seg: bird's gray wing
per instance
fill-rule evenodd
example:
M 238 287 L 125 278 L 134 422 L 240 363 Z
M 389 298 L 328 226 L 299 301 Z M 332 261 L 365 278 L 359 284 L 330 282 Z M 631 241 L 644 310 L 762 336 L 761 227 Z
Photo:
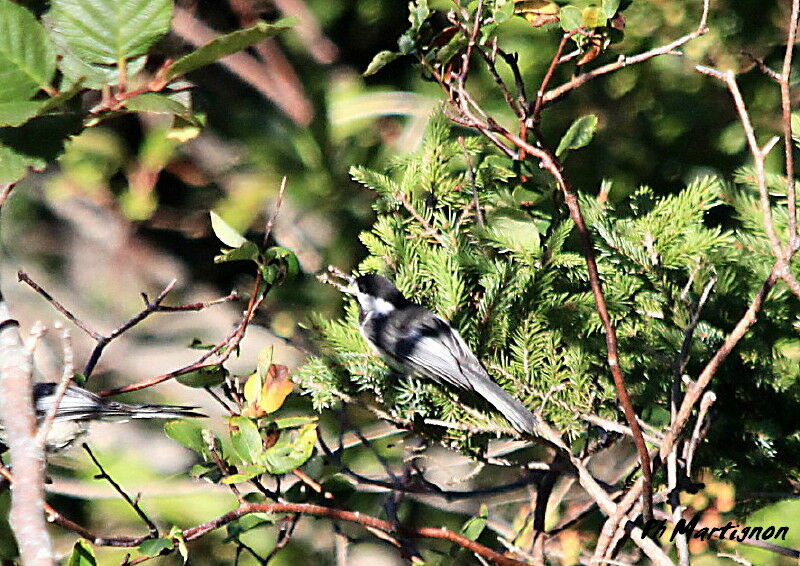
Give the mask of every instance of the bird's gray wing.
M 408 350 L 406 363 L 421 373 L 444 383 L 472 391 L 482 397 L 504 416 L 515 429 L 522 433 L 535 434 L 537 422 L 533 414 L 518 400 L 513 397 L 493 381 L 459 333 L 443 320 L 435 316 L 431 316 L 419 327 L 419 331 L 409 336 L 409 346 L 398 350 Z

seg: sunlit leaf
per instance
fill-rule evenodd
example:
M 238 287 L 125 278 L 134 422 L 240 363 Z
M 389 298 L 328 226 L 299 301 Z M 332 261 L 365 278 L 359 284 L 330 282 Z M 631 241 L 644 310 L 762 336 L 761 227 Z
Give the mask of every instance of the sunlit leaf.
M 240 416 L 238 417 L 232 417 L 229 421 L 229 425 L 231 429 L 230 436 L 234 449 L 244 462 L 257 463 L 264 450 L 262 439 L 257 426 L 252 419 Z
M 246 239 L 227 223 L 214 211 L 210 211 L 210 214 L 212 229 L 219 240 L 225 244 L 233 248 L 241 248 L 247 241 Z
M 84 62 L 108 65 L 116 65 L 123 61 L 144 55 L 152 44 L 170 30 L 173 5 L 172 0 L 115 0 L 111 2 L 104 0 L 52 0 L 48 19 L 54 32 L 68 47 L 74 55 Z
M 139 545 L 138 549 L 140 553 L 146 556 L 157 556 L 163 552 L 163 551 L 170 550 L 174 547 L 174 541 L 169 538 L 158 538 L 154 539 L 150 539 L 143 542 Z
M 180 58 L 173 63 L 168 71 L 167 78 L 173 78 L 212 63 L 228 55 L 238 52 L 292 27 L 292 21 L 287 19 L 278 21 L 274 24 L 269 24 L 265 22 L 258 22 L 253 26 L 218 37 L 185 56 Z
M 559 156 L 568 150 L 578 149 L 589 144 L 593 137 L 598 121 L 597 115 L 587 115 L 581 117 L 574 121 L 559 143 L 556 153 Z
M 277 364 L 272 364 L 269 368 L 268 375 L 264 382 L 263 388 L 259 404 L 264 411 L 269 414 L 279 409 L 284 404 L 286 397 L 293 391 L 293 384 L 289 377 L 288 366 Z
M 474 541 L 477 540 L 485 528 L 488 520 L 488 507 L 484 504 L 482 504 L 478 516 L 468 519 L 463 526 L 461 530 L 463 535 L 470 540 Z
M 184 420 L 172 420 L 165 423 L 164 428 L 166 434 L 174 440 L 189 449 L 201 454 L 207 453 L 207 444 L 203 436 L 203 428 L 197 421 L 186 419 Z
M 96 566 L 96 560 L 92 546 L 86 539 L 81 538 L 76 541 L 69 559 L 66 566 Z
M 301 466 L 311 457 L 317 438 L 316 424 L 308 424 L 295 433 L 290 431 L 283 431 L 278 442 L 264 453 L 266 466 L 269 472 L 276 475 L 285 474 Z
M 602 10 L 604 14 L 606 19 L 610 19 L 614 17 L 618 10 L 620 5 L 620 0 L 602 0 Z
M 583 25 L 583 15 L 580 9 L 571 5 L 563 7 L 560 12 L 561 27 L 566 31 L 570 31 L 578 28 Z
M 265 474 L 266 468 L 261 465 L 249 465 L 239 468 L 237 473 L 224 477 L 221 482 L 226 485 L 240 483 L 247 481 L 253 478 Z
M 397 52 L 386 50 L 384 50 L 375 55 L 365 71 L 361 75 L 365 77 L 373 75 L 376 73 L 386 65 L 392 62 L 401 56 L 401 54 Z

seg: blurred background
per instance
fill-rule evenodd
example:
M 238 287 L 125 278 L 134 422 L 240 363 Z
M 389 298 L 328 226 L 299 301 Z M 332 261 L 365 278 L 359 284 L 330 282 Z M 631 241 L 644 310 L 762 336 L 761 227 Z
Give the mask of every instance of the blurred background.
M 272 234 L 278 244 L 296 251 L 304 274 L 268 297 L 230 367 L 243 374 L 253 371 L 257 352 L 266 344 L 276 344 L 275 361 L 293 366 L 302 361 L 307 344 L 299 326 L 312 311 L 335 317 L 342 307 L 338 293 L 318 283 L 313 275 L 329 263 L 350 270 L 365 254 L 357 235 L 372 223 L 371 194 L 348 179 L 351 164 L 382 168 L 394 157 L 415 149 L 441 97 L 437 84 L 424 81 L 410 58 L 396 60 L 373 77 L 360 76 L 376 52 L 395 49 L 408 20 L 406 2 L 383 0 L 202 0 L 179 2 L 171 35 L 160 47 L 166 57 L 262 18 L 297 17 L 294 30 L 190 76 L 195 108 L 206 114 L 208 126 L 200 136 L 181 144 L 156 115 L 125 115 L 91 128 L 76 138 L 57 164 L 22 181 L 2 212 L 2 289 L 24 327 L 39 319 L 51 327 L 58 314 L 29 288 L 15 281 L 21 269 L 94 328 L 107 333 L 141 309 L 141 291 L 155 297 L 173 277 L 179 281 L 170 303 L 213 300 L 237 289 L 246 294 L 253 276 L 249 262 L 213 264 L 219 245 L 209 227 L 208 210 L 213 209 L 238 230 L 257 235 L 274 209 L 281 178 L 287 176 L 286 194 Z M 576 117 L 591 112 L 601 119 L 595 141 L 565 164 L 577 188 L 596 194 L 604 178 L 615 179 L 609 198 L 616 201 L 643 184 L 664 195 L 675 191 L 700 172 L 727 177 L 746 160 L 745 140 L 724 88 L 690 70 L 693 62 L 741 72 L 741 87 L 759 131 L 779 132 L 778 90 L 761 78 L 754 58 L 778 69 L 789 3 L 748 0 L 713 1 L 708 34 L 687 45 L 684 56 L 660 57 L 592 81 L 546 111 L 546 136 L 556 141 Z M 192 455 L 159 432 L 161 424 L 99 424 L 90 442 L 111 475 L 132 493 L 142 492 L 144 507 L 164 524 L 191 525 L 229 510 L 236 502 L 227 489 L 186 479 Z M 100 389 L 126 384 L 179 367 L 198 355 L 187 347 L 192 340 L 217 341 L 235 325 L 245 304 L 236 301 L 193 313 L 155 315 L 106 349 L 90 387 Z M 96 471 L 79 448 L 51 467 L 53 504 L 73 519 L 105 532 L 132 534 L 143 528 L 104 482 L 91 481 Z M 637 0 L 626 12 L 625 40 L 601 55 L 595 65 L 664 44 L 696 28 L 700 15 L 700 0 Z M 518 51 L 525 80 L 538 85 L 561 32 L 533 28 L 517 17 L 501 38 L 507 51 Z M 300 558 L 335 564 L 337 541 L 328 522 L 305 519 L 292 543 L 269 564 L 293 564 Z M 204 393 L 171 382 L 126 398 L 201 404 L 212 417 L 221 414 Z M 368 537 L 351 549 L 347 564 L 398 564 L 401 560 L 391 548 Z M 61 349 L 54 331 L 38 351 L 37 368 L 40 379 L 58 379 Z M 206 554 L 202 548 L 231 549 L 217 544 L 224 532 L 192 544 L 191 564 L 231 564 L 234 556 Z M 732 510 L 735 495 L 722 483 L 703 505 L 720 514 Z M 72 331 L 79 368 L 90 353 L 93 342 L 74 327 Z M 494 93 L 489 76 L 474 76 L 473 93 Z M 119 564 L 125 552 L 99 550 L 100 564 Z M 59 551 L 68 552 L 75 536 L 54 529 Z M 503 115 L 504 101 L 482 98 L 483 107 Z M 289 411 L 308 411 L 303 399 L 292 396 Z M 9 552 L 10 542 L 0 529 L 0 552 Z M 555 79 L 563 82 L 574 67 L 565 64 Z M 262 537 L 252 545 L 263 550 L 273 542 Z M 167 557 L 151 564 L 178 564 L 179 557 Z M 470 502 L 462 511 L 474 515 L 479 502 Z M 449 10 L 450 3 L 436 0 L 431 6 Z M 444 454 L 459 470 L 457 456 Z

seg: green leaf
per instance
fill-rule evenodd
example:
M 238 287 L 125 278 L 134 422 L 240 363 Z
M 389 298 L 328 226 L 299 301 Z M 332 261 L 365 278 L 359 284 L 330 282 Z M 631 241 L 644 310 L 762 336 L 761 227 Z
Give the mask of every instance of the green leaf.
M 186 419 L 187 420 L 172 420 L 165 423 L 164 428 L 166 434 L 171 438 L 187 448 L 205 456 L 208 450 L 207 444 L 203 436 L 203 427 L 195 421 Z
M 294 252 L 286 248 L 279 246 L 275 246 L 268 249 L 265 253 L 266 259 L 270 262 L 280 262 L 285 268 L 285 277 L 290 278 L 296 276 L 300 271 L 300 267 L 298 259 Z
M 233 248 L 241 248 L 247 241 L 246 239 L 228 224 L 214 211 L 210 211 L 210 214 L 212 229 L 219 240 L 225 244 Z
M 479 516 L 473 517 L 466 521 L 461 530 L 463 535 L 470 540 L 475 541 L 477 540 L 485 528 L 488 518 L 488 507 L 483 503 L 480 508 Z
M 401 54 L 393 51 L 385 50 L 375 55 L 365 71 L 361 75 L 365 77 L 370 76 L 375 74 L 386 65 L 401 57 Z
M 236 248 L 229 250 L 223 250 L 223 253 L 214 257 L 214 263 L 221 263 L 235 261 L 254 261 L 258 259 L 260 252 L 256 244 L 247 240 L 241 247 Z
M 55 72 L 56 64 L 56 56 L 55 47 L 43 27 L 30 11 L 16 3 L 6 0 L 0 0 L 0 102 L 8 102 L 28 100 L 40 89 L 49 85 Z
M 48 17 L 53 32 L 82 62 L 116 65 L 123 61 L 144 55 L 152 44 L 169 31 L 174 3 L 170 0 L 53 0 Z
M 191 119 L 193 117 L 190 110 L 185 105 L 166 94 L 156 93 L 145 93 L 126 100 L 124 106 L 129 110 L 135 112 L 141 112 L 179 116 Z
M 226 538 L 223 542 L 227 543 L 238 539 L 241 534 L 258 527 L 266 525 L 274 524 L 279 517 L 279 515 L 268 513 L 257 512 L 248 514 L 228 524 L 226 528 L 228 534 Z
M 561 27 L 566 31 L 570 31 L 578 28 L 583 25 L 583 15 L 581 9 L 571 5 L 561 7 L 560 15 Z
M 231 484 L 241 483 L 249 480 L 254 477 L 262 475 L 266 472 L 266 468 L 262 465 L 250 465 L 239 468 L 237 473 L 224 477 L 221 483 L 228 485 Z
M 514 16 L 515 12 L 515 8 L 516 4 L 513 0 L 508 0 L 504 5 L 495 11 L 494 16 L 496 23 L 502 23 L 510 19 Z
M 602 0 L 602 10 L 607 20 L 614 17 L 618 10 L 620 5 L 620 0 Z
M 275 426 L 279 429 L 295 428 L 318 422 L 318 417 L 300 416 L 295 416 L 293 417 L 286 417 L 274 420 Z
M 58 68 L 63 75 L 62 88 L 68 88 L 81 81 L 85 87 L 99 90 L 105 85 L 119 85 L 119 73 L 116 66 L 112 66 L 89 63 L 82 60 L 64 45 L 59 47 L 62 55 Z M 135 76 L 143 69 L 146 61 L 146 55 L 129 60 L 127 64 L 127 74 L 128 78 Z
M 85 539 L 82 538 L 77 540 L 73 548 L 73 551 L 66 566 L 96 566 L 96 560 L 93 549 L 89 542 Z
M 23 124 L 38 114 L 43 106 L 45 101 L 14 101 L 10 102 L 0 102 L 0 126 L 18 126 Z
M 272 364 L 274 351 L 274 347 L 270 345 L 262 348 L 257 357 L 257 366 L 256 370 L 260 378 L 263 380 L 267 377 L 269 369 Z
M 588 28 L 595 28 L 604 26 L 607 19 L 601 9 L 595 6 L 590 6 L 582 9 L 582 26 Z
M 214 365 L 216 366 L 205 367 L 195 371 L 175 377 L 177 381 L 182 384 L 191 387 L 199 388 L 208 387 L 212 387 L 223 383 L 229 372 L 222 365 Z
M 284 431 L 275 445 L 264 452 L 265 460 L 268 471 L 275 475 L 285 474 L 301 466 L 311 457 L 317 438 L 316 424 L 310 424 L 303 427 L 295 434 L 289 431 Z
M 172 64 L 167 74 L 168 79 L 174 78 L 215 62 L 220 59 L 249 47 L 292 27 L 292 22 L 288 20 L 281 20 L 272 25 L 265 22 L 258 22 L 251 27 L 240 30 L 218 37 L 185 56 L 180 58 Z
M 264 452 L 263 443 L 258 427 L 252 419 L 240 416 L 238 417 L 232 417 L 229 421 L 231 428 L 230 436 L 234 448 L 243 461 L 253 463 L 257 463 Z
M 559 156 L 567 150 L 578 149 L 589 144 L 592 139 L 595 132 L 598 121 L 597 115 L 587 115 L 581 117 L 574 121 L 559 143 L 556 153 Z
M 791 116 L 792 137 L 796 145 L 800 148 L 800 112 L 794 112 Z
M 156 539 L 149 539 L 141 543 L 138 548 L 139 552 L 144 555 L 153 557 L 159 555 L 164 551 L 173 549 L 174 545 L 174 541 L 169 538 L 158 538 Z

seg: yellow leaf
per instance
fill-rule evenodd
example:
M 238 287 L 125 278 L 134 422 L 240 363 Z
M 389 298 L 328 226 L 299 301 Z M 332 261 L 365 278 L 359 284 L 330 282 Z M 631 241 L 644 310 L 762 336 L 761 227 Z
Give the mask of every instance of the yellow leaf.
M 515 13 L 525 16 L 527 19 L 530 16 L 553 15 L 559 13 L 559 6 L 550 0 L 517 0 L 515 3 Z
M 275 364 L 271 364 L 269 368 L 261 393 L 261 398 L 258 404 L 265 413 L 272 413 L 281 407 L 285 401 L 286 397 L 292 392 L 293 384 L 289 378 L 289 373 L 288 369 L 285 365 Z
M 253 373 L 248 379 L 244 387 L 244 396 L 249 405 L 254 405 L 259 403 L 262 393 L 262 377 L 257 373 Z

